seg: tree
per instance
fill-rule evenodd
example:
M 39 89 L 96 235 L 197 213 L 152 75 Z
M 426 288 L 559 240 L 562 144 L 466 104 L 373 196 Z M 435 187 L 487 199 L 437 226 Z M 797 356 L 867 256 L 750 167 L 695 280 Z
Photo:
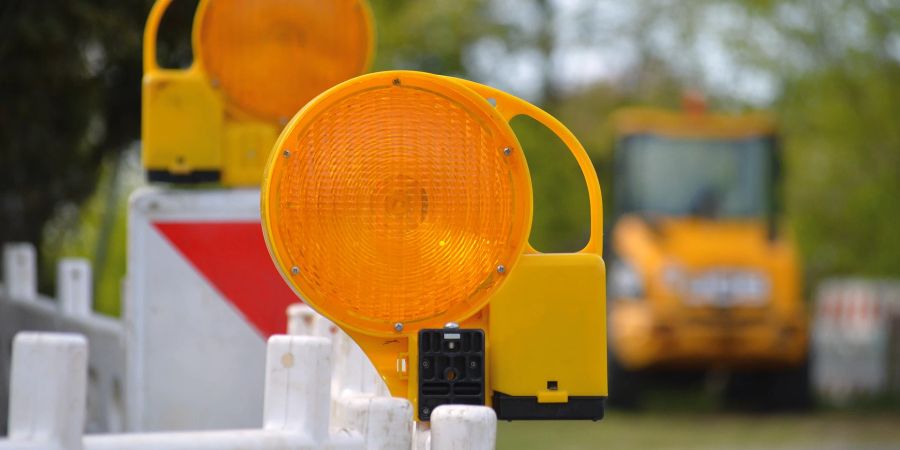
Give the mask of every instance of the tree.
M 373 70 L 391 70 L 398 69 L 417 70 L 453 76 L 468 76 L 469 72 L 465 64 L 465 53 L 472 44 L 485 36 L 502 34 L 506 29 L 496 26 L 487 13 L 488 2 L 484 0 L 429 1 L 415 0 L 371 0 L 371 4 L 375 16 L 377 45 Z
M 108 159 L 114 161 L 125 147 L 140 138 L 141 43 L 143 27 L 152 0 L 76 0 L 61 2 L 32 2 L 25 0 L 12 0 L 0 6 L 0 162 L 0 242 L 29 241 L 40 247 L 44 238 L 44 225 L 59 211 L 78 207 L 96 188 L 102 164 Z M 183 54 L 187 44 L 162 45 L 162 57 Z M 180 1 L 174 24 L 190 23 L 190 14 L 185 14 L 182 5 L 192 2 Z M 40 278 L 45 291 L 52 278 L 44 272 Z
M 138 91 L 140 83 L 140 24 L 146 11 L 145 1 L 55 2 L 51 5 L 43 2 L 13 1 L 4 5 L 0 22 L 0 132 L 0 242 L 18 241 L 41 242 L 43 225 L 62 204 L 79 202 L 92 192 L 98 175 L 98 168 L 105 156 L 117 151 L 139 134 L 139 93 L 129 95 L 128 90 Z

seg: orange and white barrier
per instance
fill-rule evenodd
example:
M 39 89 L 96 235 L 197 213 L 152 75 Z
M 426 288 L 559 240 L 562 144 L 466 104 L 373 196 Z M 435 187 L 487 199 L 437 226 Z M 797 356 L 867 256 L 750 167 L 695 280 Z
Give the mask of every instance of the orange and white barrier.
M 822 397 L 831 401 L 841 403 L 858 396 L 873 396 L 900 389 L 900 350 L 900 283 L 896 282 L 850 279 L 846 280 L 829 280 L 821 285 L 816 296 L 812 335 L 813 341 L 811 374 L 813 385 Z

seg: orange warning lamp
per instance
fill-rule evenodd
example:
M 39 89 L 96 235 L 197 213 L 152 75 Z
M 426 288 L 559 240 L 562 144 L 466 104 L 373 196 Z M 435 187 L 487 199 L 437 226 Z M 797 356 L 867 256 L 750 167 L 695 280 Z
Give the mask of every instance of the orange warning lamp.
M 218 181 L 226 185 L 255 185 L 259 183 L 266 157 L 283 125 L 305 103 L 329 87 L 365 72 L 372 54 L 373 34 L 371 14 L 366 0 L 201 0 L 195 13 L 192 43 L 195 60 L 187 70 L 160 68 L 156 60 L 156 43 L 159 23 L 172 0 L 158 0 L 151 11 L 144 35 L 143 139 L 143 162 L 151 181 L 188 182 Z
M 360 76 L 329 89 L 304 106 L 283 131 L 269 159 L 262 187 L 262 221 L 270 253 L 285 279 L 304 301 L 345 329 L 366 352 L 394 395 L 408 397 L 416 404 L 418 419 L 427 420 L 435 406 L 446 403 L 493 404 L 500 418 L 600 418 L 606 392 L 604 274 L 600 245 L 600 191 L 592 165 L 578 142 L 559 122 L 530 104 L 502 92 L 467 81 L 417 72 L 393 71 Z M 526 244 L 532 220 L 532 187 L 525 157 L 508 121 L 517 114 L 531 115 L 559 134 L 577 157 L 590 187 L 593 237 L 587 248 L 579 254 L 543 255 Z M 581 364 L 571 357 L 578 351 Z M 536 352 L 530 359 L 523 352 Z

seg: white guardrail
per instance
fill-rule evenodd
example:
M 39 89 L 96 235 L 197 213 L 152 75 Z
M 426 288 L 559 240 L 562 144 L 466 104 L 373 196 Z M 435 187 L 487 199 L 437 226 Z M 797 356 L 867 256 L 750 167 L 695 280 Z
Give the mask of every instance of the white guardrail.
M 0 450 L 196 449 L 200 450 L 229 449 L 435 449 L 494 449 L 496 437 L 496 414 L 489 407 L 449 405 L 436 408 L 430 424 L 413 422 L 411 405 L 406 399 L 390 397 L 382 381 L 358 346 L 343 332 L 305 305 L 292 305 L 288 311 L 288 335 L 274 335 L 267 344 L 262 428 L 254 429 L 133 433 L 117 433 L 123 429 L 122 383 L 126 361 L 123 324 L 117 320 L 92 313 L 90 266 L 87 261 L 70 259 L 59 262 L 57 301 L 37 294 L 35 248 L 25 243 L 3 246 L 3 284 L 0 290 L 0 353 L 11 349 L 12 355 L 0 355 L 0 383 L 8 387 L 8 439 L 0 439 Z M 216 383 L 217 373 L 205 373 L 209 383 Z M 93 434 L 93 430 L 113 431 L 108 434 Z M 197 367 L 197 373 L 203 375 L 204 367 Z
M 90 263 L 82 259 L 63 259 L 58 263 L 56 300 L 37 294 L 37 270 L 35 248 L 29 244 L 20 243 L 3 245 L 2 268 L 2 284 L 0 288 L 0 437 L 7 428 L 11 353 L 14 336 L 21 331 L 46 331 L 76 333 L 85 336 L 90 343 L 92 351 L 88 358 L 87 405 L 84 427 L 87 432 L 122 432 L 125 426 L 124 386 L 126 366 L 124 328 L 121 321 L 92 312 L 92 280 Z

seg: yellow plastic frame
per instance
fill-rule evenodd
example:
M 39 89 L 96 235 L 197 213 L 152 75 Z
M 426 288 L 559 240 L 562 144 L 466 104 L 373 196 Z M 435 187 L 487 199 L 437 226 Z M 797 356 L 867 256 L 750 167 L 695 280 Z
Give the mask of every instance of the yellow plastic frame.
M 590 210 L 590 238 L 583 249 L 573 254 L 544 254 L 537 251 L 523 238 L 522 256 L 508 269 L 509 277 L 490 298 L 485 298 L 483 304 L 456 317 L 447 317 L 467 328 L 480 328 L 487 331 L 486 350 L 491 362 L 485 373 L 486 387 L 492 387 L 492 367 L 521 368 L 534 376 L 515 376 L 512 369 L 499 372 L 507 382 L 503 385 L 506 394 L 534 396 L 542 403 L 566 403 L 570 396 L 606 396 L 605 271 L 602 259 L 602 198 L 598 178 L 587 153 L 575 136 L 559 121 L 539 108 L 510 94 L 476 83 L 456 78 L 409 71 L 393 71 L 362 76 L 338 85 L 310 102 L 291 121 L 286 130 L 293 129 L 307 114 L 312 116 L 322 107 L 323 97 L 344 89 L 358 89 L 385 77 L 411 79 L 449 89 L 476 101 L 505 129 L 518 152 L 522 150 L 508 122 L 518 115 L 527 115 L 547 127 L 563 141 L 577 161 L 588 189 Z M 417 409 L 417 364 L 417 349 L 416 328 L 395 332 L 375 332 L 347 323 L 329 312 L 319 310 L 337 323 L 362 347 L 394 395 L 409 398 Z M 539 301 L 546 307 L 554 299 L 546 297 L 547 289 L 561 289 L 556 282 L 550 287 L 536 285 L 545 281 L 547 273 L 568 284 L 561 293 L 570 296 L 572 305 L 588 315 L 574 321 L 579 325 L 572 330 L 546 329 L 538 350 L 556 354 L 544 359 L 522 360 L 523 348 L 511 339 L 504 340 L 505 356 L 491 350 L 491 327 L 517 332 L 525 328 L 541 326 L 535 319 L 519 311 Z M 282 262 L 277 236 L 268 219 L 272 200 L 268 194 L 268 186 L 272 184 L 278 152 L 272 152 L 264 177 L 261 206 L 266 241 L 284 279 L 302 296 L 299 287 L 294 285 L 289 274 L 291 268 Z M 543 392 L 537 388 L 549 370 L 554 377 L 569 381 L 566 392 Z M 570 319 L 571 311 L 557 308 L 548 312 L 546 319 L 556 324 Z M 563 362 L 577 357 L 591 362 L 561 367 L 545 363 L 554 358 Z M 504 309 L 503 317 L 491 317 L 495 302 Z M 288 135 L 287 130 L 278 140 L 275 148 L 283 148 Z M 492 404 L 489 391 L 485 403 Z
M 590 236 L 584 248 L 575 253 L 541 253 L 529 244 L 515 271 L 511 272 L 501 289 L 491 298 L 486 316 L 491 391 L 517 397 L 534 397 L 538 404 L 568 404 L 570 397 L 607 397 L 606 316 L 605 265 L 602 258 L 603 244 L 603 210 L 601 190 L 596 172 L 587 152 L 572 132 L 554 117 L 528 102 L 494 88 L 463 80 L 457 80 L 476 91 L 486 99 L 492 99 L 496 109 L 507 122 L 520 115 L 531 117 L 553 132 L 567 147 L 579 166 L 586 184 L 589 200 Z M 409 395 L 418 410 L 416 389 L 410 385 Z M 549 389 L 546 383 L 551 380 L 557 383 L 557 389 Z

